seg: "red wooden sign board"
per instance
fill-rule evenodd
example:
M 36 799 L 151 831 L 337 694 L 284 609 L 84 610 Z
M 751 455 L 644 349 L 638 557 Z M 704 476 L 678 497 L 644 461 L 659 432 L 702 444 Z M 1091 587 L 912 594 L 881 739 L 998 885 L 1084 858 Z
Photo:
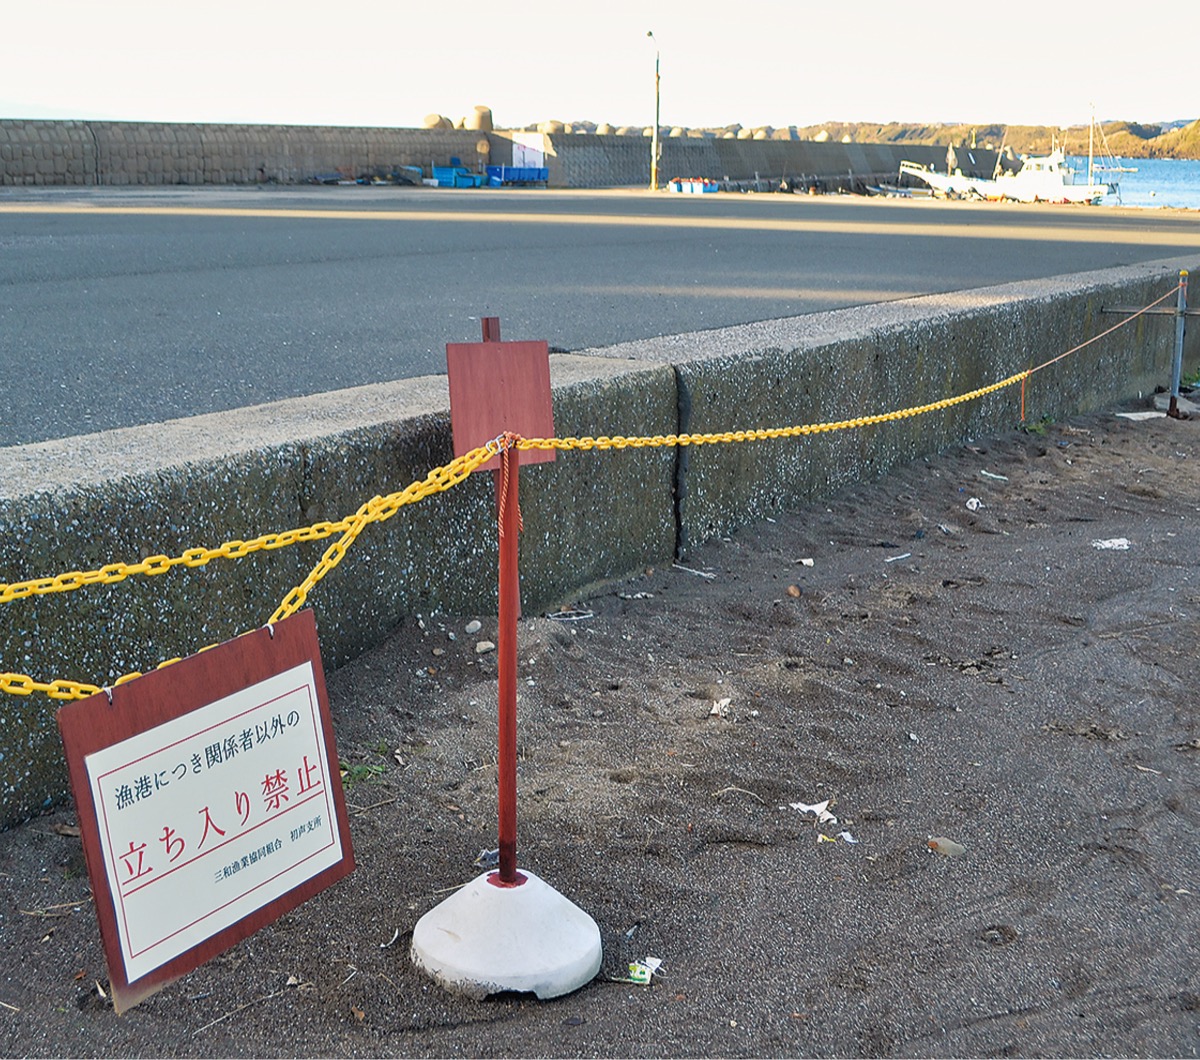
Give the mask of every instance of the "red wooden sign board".
M 526 438 L 551 438 L 554 433 L 547 342 L 501 342 L 499 318 L 482 318 L 482 343 L 446 345 L 455 454 L 461 456 L 506 432 L 516 433 Z M 499 530 L 498 633 L 497 637 L 499 870 L 490 877 L 500 887 L 520 886 L 527 878 L 516 870 L 517 621 L 520 616 L 520 592 L 518 535 L 521 521 L 518 498 L 519 468 L 522 463 L 553 462 L 556 451 L 508 449 L 482 466 L 495 471 Z
M 547 342 L 543 341 L 500 342 L 497 318 L 485 318 L 483 342 L 446 344 L 455 456 L 460 456 L 491 441 L 504 432 L 514 432 L 526 438 L 548 438 L 554 436 Z M 557 458 L 554 450 L 528 450 L 521 453 L 521 464 L 552 462 Z M 493 457 L 482 470 L 499 470 L 499 457 Z
M 313 614 L 304 612 L 60 709 L 58 715 L 116 1010 L 121 1012 L 270 923 L 353 870 L 354 860 Z

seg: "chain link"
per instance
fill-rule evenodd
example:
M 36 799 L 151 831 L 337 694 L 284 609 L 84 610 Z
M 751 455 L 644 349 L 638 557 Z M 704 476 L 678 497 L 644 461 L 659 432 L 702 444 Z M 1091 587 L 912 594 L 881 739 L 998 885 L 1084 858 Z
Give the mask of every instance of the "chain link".
M 136 575 L 156 576 L 164 574 L 176 566 L 201 567 L 216 559 L 239 559 L 259 551 L 277 549 L 296 543 L 327 538 L 345 528 L 347 520 L 334 523 L 320 523 L 299 529 L 264 535 L 249 541 L 233 540 L 214 548 L 191 548 L 175 558 L 160 555 L 150 556 L 137 563 L 113 563 L 89 572 L 70 572 L 56 576 L 0 585 L 0 605 L 35 595 L 46 595 L 70 591 L 94 584 L 114 584 Z
M 43 692 L 53 699 L 60 700 L 69 700 L 85 698 L 102 690 L 97 686 L 66 680 L 58 680 L 47 683 L 38 682 L 28 676 L 12 673 L 0 673 L 0 692 L 26 697 L 34 692 Z

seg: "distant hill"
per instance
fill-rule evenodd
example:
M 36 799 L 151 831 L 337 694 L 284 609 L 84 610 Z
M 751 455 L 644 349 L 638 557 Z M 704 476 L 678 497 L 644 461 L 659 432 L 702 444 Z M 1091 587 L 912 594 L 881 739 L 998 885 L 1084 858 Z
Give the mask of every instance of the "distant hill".
M 1128 123 L 1114 123 L 1110 133 L 1109 126 L 1105 128 L 1109 146 L 1115 154 L 1131 157 L 1200 159 L 1200 120 L 1195 120 L 1181 127 L 1169 129 L 1155 135 L 1147 136 L 1142 134 L 1146 127 Z
M 1089 129 L 1087 124 L 1064 129 L 1052 126 L 875 123 L 853 122 L 828 122 L 817 125 L 784 127 L 731 125 L 718 128 L 693 128 L 663 127 L 663 135 L 673 137 L 915 144 L 939 146 L 975 146 L 993 150 L 1008 148 L 1019 154 L 1046 154 L 1057 144 L 1070 154 L 1087 154 Z M 1096 136 L 1095 153 L 1102 154 L 1105 142 L 1111 154 L 1124 158 L 1171 158 L 1200 160 L 1200 119 L 1146 124 L 1129 121 L 1101 122 Z M 557 135 L 576 133 L 638 136 L 649 135 L 651 129 L 640 126 L 615 126 L 586 120 L 573 122 L 547 121 L 524 128 Z
M 1003 145 L 1019 153 L 1044 155 L 1057 143 L 1071 154 L 1086 154 L 1088 147 L 1088 125 L 1066 129 L 1043 126 L 882 124 L 833 122 L 795 129 L 797 139 L 887 143 L 969 146 L 972 142 L 981 147 L 998 149 Z M 1169 126 L 1120 121 L 1102 123 L 1103 137 L 1112 153 L 1124 158 L 1161 158 L 1200 159 L 1200 122 L 1199 118 L 1182 125 L 1175 123 Z M 1103 142 L 1097 132 L 1095 150 L 1100 151 Z

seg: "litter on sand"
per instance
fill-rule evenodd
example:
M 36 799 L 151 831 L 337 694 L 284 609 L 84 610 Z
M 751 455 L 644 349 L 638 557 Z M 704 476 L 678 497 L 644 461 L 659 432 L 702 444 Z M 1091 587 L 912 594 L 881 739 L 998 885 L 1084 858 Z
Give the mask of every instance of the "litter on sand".
M 652 956 L 648 956 L 640 961 L 636 961 L 628 963 L 629 976 L 614 981 L 633 983 L 639 985 L 649 985 L 654 974 L 658 972 L 662 964 L 662 960 Z
M 984 507 L 982 501 L 976 497 L 971 497 L 966 502 L 967 509 L 973 512 L 977 511 Z
M 927 845 L 931 850 L 947 857 L 957 857 L 965 854 L 966 848 L 962 845 L 952 840 L 945 837 L 929 837 Z
M 724 718 L 729 717 L 729 709 L 731 702 L 731 698 L 727 697 L 714 702 L 708 715 Z
M 837 823 L 837 817 L 829 812 L 828 808 L 832 800 L 828 799 L 816 804 L 806 804 L 799 802 L 789 804 L 790 808 L 806 814 L 812 814 L 816 817 L 817 823 Z
M 492 869 L 499 866 L 499 848 L 481 850 L 474 860 L 474 865 L 481 868 Z
M 396 927 L 394 934 L 389 942 L 380 944 L 380 949 L 387 949 L 394 945 L 400 935 L 400 929 Z
M 860 842 L 848 831 L 843 830 L 835 836 L 831 836 L 818 832 L 816 841 L 818 844 L 823 843 L 836 843 L 839 841 L 853 845 L 857 845 Z
M 1092 541 L 1092 546 L 1098 550 L 1114 550 L 1125 551 L 1130 549 L 1132 543 L 1126 538 L 1115 538 L 1111 539 L 1097 540 Z
M 987 478 L 998 481 L 1009 481 L 1008 476 L 993 473 L 983 469 L 980 469 L 980 475 Z

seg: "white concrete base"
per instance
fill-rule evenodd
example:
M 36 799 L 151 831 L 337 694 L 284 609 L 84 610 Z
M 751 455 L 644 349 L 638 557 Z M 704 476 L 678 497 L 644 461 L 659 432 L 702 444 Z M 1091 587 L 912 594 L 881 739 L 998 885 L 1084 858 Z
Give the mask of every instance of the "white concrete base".
M 489 873 L 482 874 L 421 917 L 414 929 L 411 950 L 412 962 L 450 991 L 478 999 L 503 991 L 533 992 L 540 1000 L 567 994 L 589 982 L 599 971 L 602 950 L 599 929 L 591 917 L 535 875 L 524 870 L 525 883 L 514 887 L 500 887 L 488 882 Z

